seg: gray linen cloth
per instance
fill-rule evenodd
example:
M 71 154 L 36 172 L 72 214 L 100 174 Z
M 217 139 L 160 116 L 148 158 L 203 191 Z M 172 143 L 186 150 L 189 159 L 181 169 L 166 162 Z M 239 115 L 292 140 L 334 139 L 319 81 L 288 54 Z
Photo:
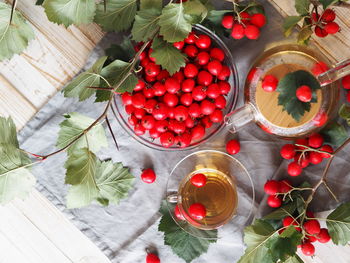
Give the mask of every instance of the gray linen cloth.
M 204 145 L 191 151 L 173 152 L 160 152 L 143 146 L 128 135 L 119 125 L 116 120 L 112 119 L 111 124 L 117 135 L 120 151 L 116 150 L 111 137 L 107 130 L 110 147 L 102 151 L 98 156 L 102 159 L 111 157 L 115 162 L 122 161 L 137 178 L 128 198 L 121 201 L 120 205 L 116 206 L 102 207 L 96 204 L 84 208 L 69 210 L 65 208 L 65 197 L 68 187 L 64 183 L 66 153 L 62 153 L 51 158 L 34 168 L 33 172 L 37 178 L 36 188 L 56 206 L 114 262 L 132 263 L 145 261 L 145 247 L 156 247 L 163 262 L 179 263 L 184 261 L 172 253 L 171 249 L 163 244 L 163 234 L 157 231 L 160 216 L 158 212 L 161 201 L 164 197 L 167 179 L 172 168 L 180 159 L 194 151 L 202 149 L 214 149 L 224 151 L 225 139 L 232 136 L 226 129 Z M 75 111 L 95 118 L 102 112 L 104 104 L 93 104 L 91 99 L 80 103 L 75 99 L 66 99 L 59 93 L 50 100 L 20 132 L 19 137 L 22 148 L 32 152 L 45 154 L 54 150 L 59 128 L 58 124 L 63 120 L 62 114 Z M 236 156 L 247 168 L 253 179 L 256 192 L 256 209 L 264 198 L 263 187 L 266 180 L 274 176 L 286 176 L 285 169 L 286 164 L 279 155 L 279 149 L 285 142 L 263 132 L 255 124 L 250 124 L 238 134 L 242 147 L 241 152 Z M 266 2 L 269 25 L 263 29 L 260 39 L 256 41 L 224 39 L 233 54 L 238 70 L 240 80 L 239 107 L 243 102 L 243 95 L 242 88 L 246 74 L 252 62 L 264 49 L 267 44 L 282 39 L 281 24 L 283 18 Z M 211 245 L 207 253 L 194 260 L 193 263 L 206 262 L 225 263 L 237 261 L 244 251 L 242 239 L 242 232 L 238 232 L 233 235 L 225 238 Z M 338 190 L 341 200 L 345 199 L 350 167 L 348 163 L 349 150 L 341 154 L 335 161 L 332 173 L 331 187 Z M 142 168 L 153 166 L 158 176 L 155 183 L 149 185 L 142 182 L 139 178 Z M 314 181 L 319 177 L 322 168 L 318 165 L 307 169 L 306 173 L 299 180 L 310 178 Z M 327 193 L 322 192 L 318 202 L 323 204 L 318 210 L 324 210 L 334 205 Z M 102 48 L 110 44 L 111 40 L 108 36 L 93 53 L 88 64 L 93 63 L 101 53 Z M 262 205 L 265 212 L 265 205 Z

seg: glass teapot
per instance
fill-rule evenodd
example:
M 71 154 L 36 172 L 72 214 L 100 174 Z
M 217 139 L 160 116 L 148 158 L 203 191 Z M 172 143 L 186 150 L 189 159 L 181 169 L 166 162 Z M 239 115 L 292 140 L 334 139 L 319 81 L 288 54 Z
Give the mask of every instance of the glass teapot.
M 317 52 L 300 45 L 292 44 L 288 44 L 275 47 L 266 51 L 255 61 L 248 75 L 244 88 L 245 102 L 244 106 L 226 115 L 225 122 L 234 133 L 249 122 L 253 121 L 265 131 L 283 138 L 293 138 L 305 135 L 313 132 L 319 129 L 325 125 L 330 117 L 335 113 L 339 100 L 340 86 L 337 80 L 350 73 L 350 60 L 345 61 L 332 67 L 327 59 Z M 262 89 L 262 79 L 267 75 L 271 74 L 280 79 L 284 77 L 287 73 L 302 70 L 312 73 L 315 66 L 318 62 L 323 62 L 328 66 L 329 70 L 316 77 L 322 88 L 316 92 L 318 99 L 316 103 L 311 103 L 310 111 L 305 113 L 301 119 L 297 121 L 285 111 L 278 103 L 278 91 L 267 92 Z

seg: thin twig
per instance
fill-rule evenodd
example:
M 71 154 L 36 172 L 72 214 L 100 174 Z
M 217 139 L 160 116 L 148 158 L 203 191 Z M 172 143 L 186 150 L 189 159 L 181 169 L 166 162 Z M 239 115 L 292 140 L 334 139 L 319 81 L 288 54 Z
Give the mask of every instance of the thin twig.
M 85 88 L 92 89 L 101 90 L 108 91 L 112 91 L 113 89 L 114 88 L 106 87 L 100 87 L 88 86 Z
M 106 114 L 105 118 L 107 125 L 114 141 L 117 149 L 119 152 L 119 147 L 116 139 L 111 126 L 108 118 Z
M 12 23 L 13 15 L 14 14 L 17 2 L 17 0 L 15 0 L 12 2 L 11 11 L 9 23 L 10 25 Z

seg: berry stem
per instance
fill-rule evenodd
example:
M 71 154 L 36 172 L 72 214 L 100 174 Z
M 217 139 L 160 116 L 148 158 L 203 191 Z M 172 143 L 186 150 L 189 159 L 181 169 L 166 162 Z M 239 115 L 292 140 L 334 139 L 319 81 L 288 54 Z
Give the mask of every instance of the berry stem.
M 334 156 L 335 153 L 332 153 L 334 154 L 324 151 L 313 148 L 303 145 L 299 144 L 295 144 L 295 146 L 301 147 L 306 149 L 300 150 L 295 150 L 302 153 L 303 155 L 305 152 L 312 151 L 325 154 L 332 156 L 330 157 Z

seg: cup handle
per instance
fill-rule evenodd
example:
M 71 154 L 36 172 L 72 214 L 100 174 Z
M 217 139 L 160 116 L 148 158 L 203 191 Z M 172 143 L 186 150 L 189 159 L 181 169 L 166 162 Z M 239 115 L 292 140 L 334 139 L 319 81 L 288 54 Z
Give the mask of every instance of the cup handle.
M 317 78 L 321 85 L 321 87 L 323 87 L 336 81 L 344 77 L 345 76 L 350 74 L 350 59 L 348 59 L 335 65 L 334 67 L 323 73 L 318 76 L 317 77 Z
M 167 201 L 170 203 L 177 203 L 178 201 L 178 197 L 177 193 L 172 194 L 167 196 Z
M 224 121 L 227 126 L 229 126 L 230 132 L 235 133 L 241 128 L 252 121 L 254 121 L 256 116 L 256 110 L 254 106 L 250 103 L 247 103 L 242 107 L 234 111 L 229 113 L 225 116 Z

